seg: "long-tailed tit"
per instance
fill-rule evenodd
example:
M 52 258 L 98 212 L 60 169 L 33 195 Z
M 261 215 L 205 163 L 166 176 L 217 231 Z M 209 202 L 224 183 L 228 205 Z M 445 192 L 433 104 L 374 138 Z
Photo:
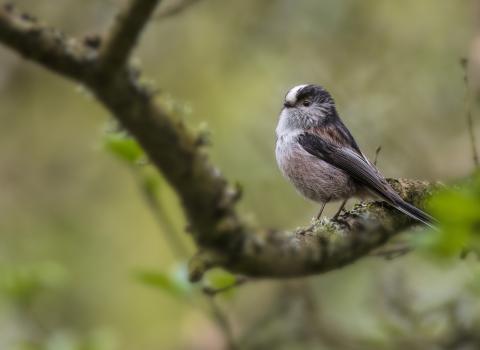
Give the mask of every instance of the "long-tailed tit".
M 407 215 L 430 226 L 436 221 L 431 216 L 403 200 L 392 188 L 378 170 L 361 151 L 355 140 L 338 115 L 333 98 L 322 86 L 308 84 L 297 86 L 288 91 L 285 97 L 284 106 L 281 112 L 276 130 L 276 157 L 278 165 L 282 172 L 302 195 L 313 201 L 321 203 L 321 210 L 317 217 L 319 218 L 326 204 L 331 201 L 343 200 L 342 204 L 335 217 L 339 215 L 349 197 L 356 196 L 362 198 L 369 195 L 384 200 L 390 205 Z

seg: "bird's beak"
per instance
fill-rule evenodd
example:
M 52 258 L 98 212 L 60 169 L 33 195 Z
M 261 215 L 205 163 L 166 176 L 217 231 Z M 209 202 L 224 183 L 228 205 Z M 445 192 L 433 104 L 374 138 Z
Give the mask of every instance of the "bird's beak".
M 286 101 L 284 103 L 284 107 L 286 108 L 290 108 L 294 106 L 290 103 Z

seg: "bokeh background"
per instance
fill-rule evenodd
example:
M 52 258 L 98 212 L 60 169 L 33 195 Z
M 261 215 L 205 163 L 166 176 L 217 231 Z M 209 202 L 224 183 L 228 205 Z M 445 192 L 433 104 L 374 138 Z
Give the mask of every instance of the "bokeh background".
M 393 260 L 366 258 L 344 269 L 319 276 L 287 281 L 252 281 L 212 299 L 185 281 L 185 263 L 195 249 L 184 229 L 186 224 L 174 193 L 152 168 L 130 164 L 109 144 L 110 116 L 84 88 L 24 60 L 4 47 L 0 49 L 0 349 L 96 350 L 125 349 L 381 349 L 479 349 L 480 312 L 477 258 L 440 261 L 418 251 Z M 368 157 L 373 158 L 377 147 L 382 146 L 378 165 L 387 176 L 449 181 L 467 176 L 474 169 L 466 119 L 464 71 L 459 61 L 468 56 L 476 25 L 474 3 L 466 0 L 379 1 L 375 0 L 249 0 L 237 1 L 201 0 L 174 17 L 152 19 L 133 58 L 149 84 L 159 88 L 159 99 L 179 113 L 193 129 L 209 130 L 211 158 L 231 181 L 240 183 L 245 192 L 239 208 L 249 220 L 263 226 L 291 228 L 308 223 L 319 208 L 301 198 L 281 176 L 274 161 L 274 130 L 285 91 L 298 83 L 315 82 L 325 86 L 335 96 L 341 116 Z M 18 0 L 13 3 L 73 36 L 81 37 L 104 31 L 124 0 Z M 158 202 L 148 204 L 143 178 L 153 181 Z M 180 254 L 170 246 L 172 234 L 181 241 L 188 254 Z M 206 283 L 223 283 L 231 277 L 218 271 Z

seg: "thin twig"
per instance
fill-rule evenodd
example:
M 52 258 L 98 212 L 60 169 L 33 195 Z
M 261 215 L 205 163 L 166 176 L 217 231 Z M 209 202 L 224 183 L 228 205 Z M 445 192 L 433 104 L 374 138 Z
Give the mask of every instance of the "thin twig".
M 225 339 L 227 343 L 227 350 L 234 350 L 238 349 L 230 322 L 223 311 L 218 304 L 218 301 L 213 297 L 207 297 L 209 303 L 213 318 L 215 319 L 216 323 L 222 330 L 225 336 Z
M 164 8 L 159 9 L 159 10 L 153 17 L 155 20 L 160 19 L 162 19 L 175 16 L 187 9 L 189 7 L 195 4 L 201 0 L 179 0 L 169 6 L 167 6 Z
M 133 168 L 136 177 L 143 196 L 147 205 L 150 209 L 162 231 L 167 240 L 169 247 L 178 259 L 185 259 L 188 255 L 188 250 L 178 236 L 178 233 L 170 219 L 166 214 L 164 209 L 161 204 L 159 198 L 142 184 L 141 174 L 138 169 Z M 203 294 L 207 300 L 207 304 L 208 310 L 202 310 L 210 316 L 223 333 L 228 345 L 228 349 L 233 350 L 237 349 L 229 321 L 226 315 L 216 303 L 214 298 L 217 294 L 228 290 L 245 283 L 247 279 L 242 277 L 238 279 L 236 283 L 227 287 L 219 289 L 214 289 L 202 288 Z M 192 303 L 191 306 L 198 306 Z
M 150 209 L 162 231 L 167 240 L 169 247 L 178 259 L 185 259 L 188 255 L 188 250 L 179 237 L 176 229 L 162 206 L 158 196 L 143 184 L 140 172 L 138 168 L 134 168 L 133 170 L 143 196 L 147 205 Z M 229 290 L 246 282 L 247 278 L 243 277 L 239 277 L 235 284 L 221 289 L 211 289 L 205 288 L 201 291 L 207 300 L 207 304 L 208 310 L 204 310 L 213 320 L 223 333 L 230 350 L 235 350 L 237 348 L 228 318 L 217 304 L 214 298 L 217 294 Z M 192 303 L 191 306 L 198 306 Z
M 469 84 L 468 69 L 468 62 L 466 59 L 461 61 L 461 64 L 464 70 L 465 95 L 464 102 L 465 106 L 465 110 L 467 122 L 467 127 L 472 151 L 472 155 L 473 161 L 475 168 L 479 168 L 480 164 L 479 158 L 476 146 L 476 139 L 474 129 L 474 125 L 472 112 L 470 92 Z
M 240 335 L 238 339 L 238 344 L 241 349 L 250 348 L 252 340 L 257 339 L 259 334 L 265 330 L 271 323 L 285 316 L 291 303 L 285 302 L 290 297 L 285 289 L 281 288 L 276 290 L 274 295 L 271 296 L 273 301 L 265 313 L 255 320 L 249 323 Z
M 169 247 L 178 258 L 183 259 L 187 258 L 189 255 L 189 251 L 182 240 L 180 239 L 178 231 L 168 215 L 166 214 L 165 210 L 162 206 L 161 202 L 157 195 L 147 188 L 143 183 L 139 169 L 133 169 L 142 194 L 155 219 L 168 243 Z
M 383 258 L 387 260 L 392 260 L 407 254 L 413 250 L 413 248 L 411 244 L 405 243 L 400 243 L 402 244 L 387 245 L 386 247 L 382 247 L 373 251 L 368 255 L 372 256 L 379 257 Z
M 202 292 L 209 296 L 215 296 L 221 293 L 223 293 L 233 289 L 234 288 L 243 285 L 248 281 L 251 280 L 244 276 L 237 276 L 236 279 L 235 283 L 232 284 L 228 286 L 221 288 L 202 287 Z
M 302 281 L 293 293 L 292 297 L 296 298 L 297 296 L 303 299 L 305 332 L 306 330 L 305 338 L 310 339 L 316 339 L 329 349 L 341 349 L 345 350 L 362 349 L 366 349 L 369 347 L 362 343 L 361 339 L 352 338 L 347 332 L 343 332 L 337 327 L 335 325 L 324 313 L 321 307 L 321 300 L 315 292 L 313 287 L 308 280 L 302 280 Z
M 109 73 L 113 74 L 126 64 L 129 57 L 136 44 L 141 33 L 160 0 L 131 0 L 117 16 L 112 27 L 108 32 L 107 37 L 100 50 L 100 68 L 103 73 Z
M 378 157 L 382 149 L 382 148 L 381 144 L 380 146 L 378 146 L 375 152 L 374 165 L 377 166 Z
M 476 168 L 479 168 L 480 165 L 478 153 L 476 147 L 476 139 L 474 131 L 474 126 L 472 114 L 470 107 L 468 110 L 467 108 L 467 125 L 469 133 L 470 142 L 471 144 L 473 161 Z

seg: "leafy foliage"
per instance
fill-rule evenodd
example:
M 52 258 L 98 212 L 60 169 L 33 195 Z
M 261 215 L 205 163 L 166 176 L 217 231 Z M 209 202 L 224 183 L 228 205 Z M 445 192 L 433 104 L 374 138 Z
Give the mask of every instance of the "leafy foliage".
M 137 279 L 144 284 L 159 290 L 173 297 L 183 299 L 192 296 L 192 287 L 188 280 L 186 266 L 183 264 L 169 272 L 164 272 L 148 270 L 143 270 L 136 273 L 135 275 Z
M 63 266 L 52 262 L 45 262 L 36 264 L 15 266 L 0 266 L 0 293 L 20 303 L 30 303 L 41 291 L 55 289 L 64 285 L 67 278 L 67 274 Z
M 448 257 L 458 255 L 463 249 L 480 251 L 480 174 L 478 174 L 470 180 L 460 186 L 452 187 L 444 190 L 432 198 L 429 203 L 430 212 L 440 221 L 440 229 L 437 231 L 431 231 L 424 235 L 415 235 L 414 240 L 419 247 L 439 257 Z
M 225 270 L 219 268 L 215 268 L 207 272 L 204 277 L 202 281 L 204 288 L 208 288 L 211 290 L 224 290 L 234 286 L 237 282 L 237 277 L 229 272 Z

